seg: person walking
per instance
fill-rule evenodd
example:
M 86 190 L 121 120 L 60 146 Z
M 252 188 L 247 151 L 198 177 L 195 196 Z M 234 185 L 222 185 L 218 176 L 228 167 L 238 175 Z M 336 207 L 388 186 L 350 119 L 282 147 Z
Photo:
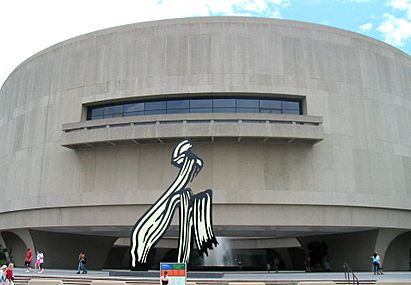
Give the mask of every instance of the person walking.
M 44 255 L 41 251 L 40 254 L 40 269 L 39 273 L 42 273 L 44 270 Z
M 6 285 L 14 285 L 14 274 L 13 272 L 14 264 L 12 263 L 11 262 L 5 271 L 6 277 Z
M 267 262 L 267 266 L 266 264 L 267 272 L 270 273 L 271 269 L 271 264 L 268 260 Z
M 86 259 L 87 259 L 85 254 L 84 252 L 80 252 L 79 256 L 79 260 L 77 274 L 83 273 L 81 274 L 87 274 L 86 263 Z
M 304 260 L 305 272 L 311 272 L 311 258 L 309 254 L 306 254 Z
M 1 267 L 0 276 L 0 284 L 2 285 L 6 285 L 6 271 L 7 267 L 8 266 L 4 265 Z
M 32 250 L 29 248 L 28 248 L 26 253 L 25 262 L 26 272 L 30 272 L 31 268 L 31 264 L 32 258 L 33 257 Z
M 38 250 L 36 253 L 35 269 L 36 272 L 39 272 L 40 270 L 40 253 Z
M 278 257 L 275 257 L 273 264 L 274 262 L 274 269 L 277 274 L 279 271 L 280 261 Z
M 379 252 L 376 252 L 377 256 L 378 264 L 378 272 L 381 276 L 382 274 L 383 276 L 382 267 L 383 269 L 381 259 L 378 253 Z
M 37 251 L 36 258 L 35 269 L 37 273 L 42 273 L 44 270 L 44 255 L 41 251 Z
M 76 274 L 80 274 L 83 268 L 82 265 L 83 265 L 82 261 L 83 257 L 83 252 L 80 252 L 79 256 L 78 257 L 78 266 Z
M 383 275 L 381 263 L 380 257 L 376 251 L 371 257 L 373 266 L 373 269 L 374 275 Z

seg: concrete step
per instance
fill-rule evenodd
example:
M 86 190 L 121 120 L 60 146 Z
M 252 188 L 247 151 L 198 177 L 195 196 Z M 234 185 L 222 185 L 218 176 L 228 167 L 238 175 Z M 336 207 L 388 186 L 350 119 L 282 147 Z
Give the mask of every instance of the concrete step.
M 337 284 L 353 284 L 353 281 L 352 280 L 346 281 L 348 280 L 335 280 L 333 281 Z M 371 280 L 365 279 L 363 280 L 359 279 L 359 282 L 362 284 L 368 283 L 375 284 L 376 282 L 376 280 Z
M 43 275 L 39 275 L 33 276 L 15 276 L 15 285 L 28 285 L 28 281 L 33 278 L 52 279 L 57 279 L 62 280 L 64 285 L 91 285 L 92 280 L 116 280 L 125 281 L 127 285 L 144 285 L 159 284 L 159 281 L 155 279 L 137 280 L 129 278 L 98 278 L 91 276 L 83 275 L 79 276 L 67 277 L 58 277 Z M 228 285 L 229 281 L 227 280 L 192 280 L 198 285 Z M 279 281 L 267 280 L 263 281 L 267 285 L 296 285 L 299 281 Z M 359 280 L 360 285 L 375 285 L 377 281 L 373 280 Z M 353 285 L 352 280 L 351 282 L 339 280 L 334 280 L 336 285 Z

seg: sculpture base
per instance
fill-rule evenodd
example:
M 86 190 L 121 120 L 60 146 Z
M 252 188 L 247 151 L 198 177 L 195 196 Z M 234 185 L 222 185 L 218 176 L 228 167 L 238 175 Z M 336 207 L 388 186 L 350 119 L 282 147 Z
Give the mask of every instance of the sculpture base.
M 159 271 L 109 271 L 109 276 L 112 277 L 159 277 Z M 215 272 L 188 272 L 188 278 L 207 278 L 216 279 L 221 278 L 225 275 L 223 273 Z

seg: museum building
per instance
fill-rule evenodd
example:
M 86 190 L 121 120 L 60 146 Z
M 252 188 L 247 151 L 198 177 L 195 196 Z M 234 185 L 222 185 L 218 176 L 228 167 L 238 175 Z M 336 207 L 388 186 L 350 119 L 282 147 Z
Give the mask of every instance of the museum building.
M 241 17 L 206 17 L 166 20 L 132 24 L 89 33 L 61 42 L 30 57 L 12 72 L 0 90 L 0 256 L 23 266 L 26 248 L 43 251 L 47 268 L 74 268 L 80 251 L 87 252 L 89 268 L 128 268 L 130 264 L 130 236 L 133 225 L 170 185 L 179 171 L 170 162 L 174 147 L 183 139 L 191 139 L 192 150 L 203 162 L 201 173 L 188 185 L 194 193 L 209 189 L 213 190 L 212 219 L 219 244 L 214 250 L 216 256 L 201 258 L 193 249 L 190 267 L 198 270 L 219 266 L 231 269 L 241 264 L 243 270 L 265 269 L 267 263 L 279 258 L 281 270 L 303 270 L 305 255 L 311 256 L 313 270 L 341 270 L 345 261 L 355 270 L 371 270 L 371 254 L 378 250 L 386 270 L 409 270 L 411 258 L 411 57 L 398 49 L 363 35 L 326 26 L 285 20 Z M 149 254 L 148 268 L 157 269 L 160 261 L 176 261 L 179 222 L 177 214 L 165 236 Z

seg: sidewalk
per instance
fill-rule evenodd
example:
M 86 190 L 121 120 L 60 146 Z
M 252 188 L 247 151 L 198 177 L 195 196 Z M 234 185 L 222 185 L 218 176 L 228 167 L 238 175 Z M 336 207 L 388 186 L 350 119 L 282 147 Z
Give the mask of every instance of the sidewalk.
M 343 281 L 345 277 L 343 272 L 312 272 L 308 273 L 300 271 L 286 271 L 277 273 L 273 272 L 269 273 L 260 271 L 261 272 L 246 272 L 223 272 L 223 278 L 194 278 L 197 280 L 232 280 L 241 281 L 239 280 L 250 281 L 257 280 L 264 281 L 300 281 L 311 280 L 324 281 L 326 280 Z M 67 278 L 85 278 L 90 279 L 94 278 L 98 279 L 103 278 L 123 279 L 120 277 L 109 277 L 109 270 L 97 271 L 89 270 L 87 274 L 76 274 L 76 269 L 71 270 L 55 269 L 45 269 L 43 273 L 36 273 L 32 271 L 30 273 L 26 273 L 24 268 L 15 268 L 14 273 L 20 276 L 31 276 L 39 277 L 41 276 Z M 411 271 L 397 271 L 395 272 L 384 272 L 384 275 L 375 275 L 371 272 L 355 272 L 360 281 L 373 280 L 407 280 L 411 281 Z M 158 279 L 156 277 L 139 277 L 137 272 L 135 277 L 125 276 L 124 279 Z M 120 271 L 130 272 L 126 270 L 114 270 L 118 272 Z M 155 276 L 156 271 L 152 271 Z

